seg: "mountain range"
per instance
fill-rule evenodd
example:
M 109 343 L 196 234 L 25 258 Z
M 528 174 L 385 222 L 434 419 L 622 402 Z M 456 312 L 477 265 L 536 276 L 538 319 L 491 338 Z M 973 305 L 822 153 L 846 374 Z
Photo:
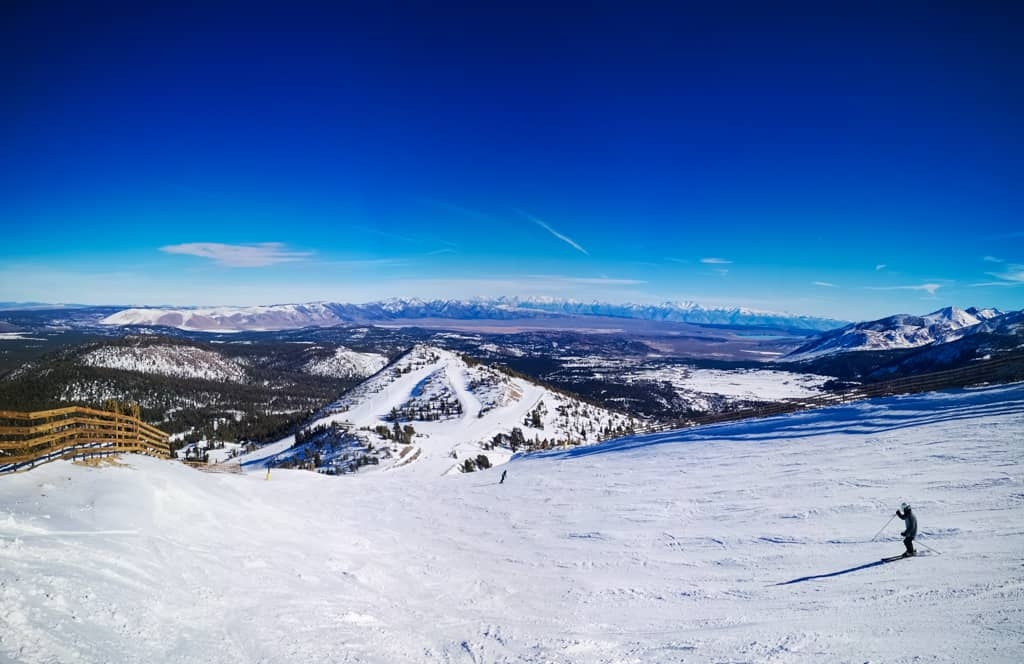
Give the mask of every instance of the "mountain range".
M 667 302 L 659 305 L 621 304 L 540 298 L 503 298 L 461 300 L 453 299 L 393 299 L 361 304 L 323 302 L 244 307 L 168 308 L 132 308 L 119 311 L 102 319 L 103 324 L 113 326 L 162 326 L 194 331 L 224 332 L 297 329 L 304 327 L 426 319 L 469 320 L 508 320 L 575 317 L 601 317 L 711 325 L 769 326 L 777 328 L 818 331 L 834 329 L 846 322 L 827 318 L 757 311 L 745 308 L 709 308 L 690 302 Z

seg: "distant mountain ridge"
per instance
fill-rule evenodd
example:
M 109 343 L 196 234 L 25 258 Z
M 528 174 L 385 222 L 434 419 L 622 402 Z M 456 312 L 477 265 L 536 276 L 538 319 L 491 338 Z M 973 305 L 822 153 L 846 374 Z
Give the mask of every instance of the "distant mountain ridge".
M 893 376 L 940 370 L 968 365 L 974 362 L 1017 353 L 1024 351 L 1024 310 L 1010 312 L 990 318 L 965 329 L 954 339 L 945 343 L 935 343 L 921 348 L 911 355 L 900 360 L 896 364 L 883 367 L 872 374 L 872 378 L 883 379 Z
M 420 319 L 481 320 L 514 320 L 519 319 L 593 316 L 712 325 L 766 326 L 807 330 L 832 330 L 846 322 L 817 317 L 758 311 L 745 308 L 707 308 L 692 302 L 668 302 L 658 305 L 618 304 L 545 298 L 502 298 L 464 300 L 454 299 L 395 299 L 359 304 L 322 302 L 245 307 L 149 308 L 126 309 L 101 319 L 102 324 L 124 326 L 130 325 L 175 327 L 183 330 L 221 332 L 295 329 L 305 327 Z
M 1008 315 L 995 309 L 988 309 L 947 307 L 923 316 L 900 314 L 872 321 L 851 324 L 845 327 L 825 333 L 789 353 L 781 360 L 799 362 L 850 352 L 903 350 L 950 343 L 962 338 L 973 331 L 998 327 L 999 320 Z

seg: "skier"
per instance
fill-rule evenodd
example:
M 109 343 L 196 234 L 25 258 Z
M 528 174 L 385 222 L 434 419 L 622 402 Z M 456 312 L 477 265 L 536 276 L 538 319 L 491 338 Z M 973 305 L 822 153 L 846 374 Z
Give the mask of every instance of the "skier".
M 902 557 L 907 557 L 917 555 L 913 545 L 913 541 L 917 533 L 917 521 L 916 517 L 912 512 L 912 508 L 908 503 L 904 502 L 899 510 L 896 511 L 896 515 L 905 522 L 905 529 L 901 534 L 904 538 L 904 542 L 906 550 Z
M 507 471 L 507 469 L 503 469 L 503 470 L 499 483 L 500 484 L 504 482 L 506 477 Z

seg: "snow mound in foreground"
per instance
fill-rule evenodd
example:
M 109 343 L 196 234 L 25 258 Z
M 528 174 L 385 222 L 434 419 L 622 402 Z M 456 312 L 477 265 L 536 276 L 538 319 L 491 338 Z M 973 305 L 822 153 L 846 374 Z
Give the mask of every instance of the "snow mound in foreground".
M 120 661 L 203 662 L 299 661 L 308 662 L 608 662 L 751 661 L 1015 662 L 1019 655 L 1024 601 L 1024 472 L 1024 383 L 1011 386 L 894 398 L 777 418 L 637 437 L 511 460 L 504 485 L 495 471 L 453 476 L 389 473 L 330 478 L 307 472 L 274 470 L 268 481 L 263 474 L 213 475 L 149 458 L 124 457 L 123 466 L 87 467 L 60 462 L 0 480 L 0 660 L 82 662 Z M 877 561 L 902 550 L 897 519 L 871 540 L 903 499 L 912 503 L 920 521 L 922 557 L 885 564 Z

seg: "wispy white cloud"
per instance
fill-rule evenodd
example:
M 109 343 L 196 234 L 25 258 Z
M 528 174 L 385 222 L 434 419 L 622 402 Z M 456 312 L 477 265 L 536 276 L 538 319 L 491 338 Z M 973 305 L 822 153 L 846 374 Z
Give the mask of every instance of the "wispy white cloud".
M 692 262 L 687 259 L 676 258 L 672 257 L 666 257 L 664 260 L 668 262 L 683 264 L 688 264 Z
M 265 267 L 281 263 L 303 261 L 313 254 L 310 252 L 288 250 L 283 243 L 270 242 L 250 244 L 197 243 L 186 243 L 161 247 L 160 251 L 172 254 L 190 255 L 209 259 L 222 266 L 251 268 L 258 267 Z
M 429 252 L 425 255 L 432 256 L 444 254 L 451 254 L 458 253 L 454 249 L 449 247 L 438 249 Z
M 926 292 L 930 295 L 934 295 L 942 286 L 942 284 L 930 283 L 924 283 L 926 284 L 898 286 L 882 287 L 865 287 L 869 290 L 886 291 L 905 290 Z
M 839 288 L 836 284 L 831 283 L 822 281 L 813 281 L 812 285 L 823 287 L 834 288 Z
M 549 232 L 550 234 L 568 244 L 575 249 L 584 254 L 589 256 L 589 252 L 569 237 L 557 231 L 540 219 L 520 209 L 516 209 L 517 212 Z
M 881 271 L 889 267 L 885 264 L 877 264 L 875 267 L 875 271 Z
M 718 265 L 725 264 L 730 264 L 733 262 L 730 260 L 713 257 L 701 258 L 699 262 L 706 264 Z
M 1005 264 L 1004 268 L 1002 272 L 988 272 L 987 275 L 993 277 L 999 281 L 996 282 L 982 285 L 1015 286 L 1020 286 L 1024 285 L 1024 264 Z
M 1005 262 L 1004 260 L 990 255 L 986 255 L 981 259 L 986 262 L 997 263 L 1001 263 Z

